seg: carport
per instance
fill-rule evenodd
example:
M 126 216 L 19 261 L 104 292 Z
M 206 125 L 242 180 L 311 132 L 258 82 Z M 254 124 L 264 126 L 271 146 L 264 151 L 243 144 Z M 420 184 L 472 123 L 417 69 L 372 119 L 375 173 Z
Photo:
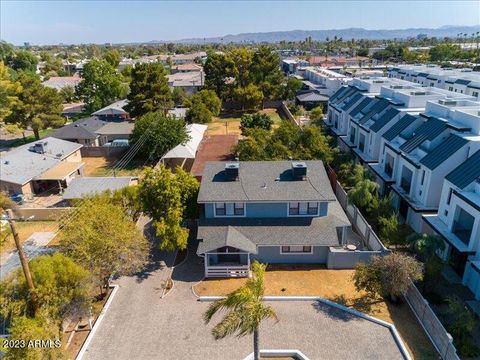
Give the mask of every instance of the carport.
M 36 194 L 45 192 L 47 191 L 53 193 L 61 193 L 68 185 L 72 179 L 83 174 L 83 169 L 84 163 L 80 162 L 76 162 L 62 161 L 41 175 L 32 180 L 33 188 Z

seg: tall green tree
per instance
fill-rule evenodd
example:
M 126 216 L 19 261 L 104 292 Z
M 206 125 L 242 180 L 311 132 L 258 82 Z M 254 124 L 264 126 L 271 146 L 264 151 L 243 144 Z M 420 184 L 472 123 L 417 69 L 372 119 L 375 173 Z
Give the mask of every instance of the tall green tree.
M 25 51 L 19 51 L 14 54 L 10 62 L 11 66 L 14 70 L 21 70 L 29 72 L 35 72 L 38 63 L 38 59 L 32 52 L 24 50 Z
M 0 61 L 0 124 L 4 123 L 4 119 L 10 115 L 15 104 L 19 103 L 19 95 L 22 90 L 21 83 L 13 79 L 10 73 L 8 68 L 3 61 Z
M 269 47 L 265 46 L 260 46 L 255 52 L 253 56 L 251 69 L 250 70 L 252 80 L 260 89 L 265 100 L 275 100 L 281 98 L 283 94 L 283 88 L 284 76 L 280 68 L 280 59 L 278 54 Z
M 130 91 L 127 97 L 129 102 L 126 107 L 130 114 L 135 117 L 143 115 L 149 112 L 163 111 L 166 112 L 173 104 L 171 92 L 169 88 L 165 70 L 160 63 L 144 63 L 136 66 L 132 70 L 131 76 Z
M 93 59 L 84 66 L 82 78 L 84 79 L 76 86 L 76 94 L 85 104 L 86 110 L 91 113 L 110 104 L 126 95 L 126 89 L 122 82 L 122 77 L 111 64 L 110 64 L 105 60 Z
M 99 196 L 87 200 L 74 209 L 75 213 L 61 228 L 60 237 L 60 243 L 62 250 L 76 262 L 86 268 L 95 278 L 102 294 L 107 290 L 108 282 L 111 276 L 132 274 L 142 269 L 147 260 L 149 252 L 149 245 L 142 233 L 128 216 L 123 208 L 115 204 L 108 198 Z
M 240 128 L 243 134 L 245 129 L 256 128 L 267 130 L 271 130 L 272 124 L 273 126 L 273 121 L 269 115 L 267 114 L 255 113 L 257 114 L 246 114 L 242 115 L 240 123 Z
M 296 95 L 298 91 L 302 88 L 302 81 L 293 77 L 288 77 L 287 81 L 285 85 L 284 93 L 282 98 L 286 100 L 295 100 Z
M 227 79 L 235 76 L 236 70 L 234 60 L 227 54 L 222 54 L 211 51 L 208 55 L 204 68 L 205 76 L 205 84 L 206 88 L 214 90 L 220 98 L 225 99 L 229 95 Z
M 34 291 L 37 311 L 42 312 L 52 319 L 60 321 L 65 314 L 85 314 L 89 303 L 90 294 L 90 275 L 87 270 L 78 265 L 65 255 L 57 253 L 51 256 L 40 256 L 30 261 L 30 268 L 33 282 L 35 286 Z M 34 316 L 34 307 L 26 281 L 22 271 L 19 269 L 1 283 L 0 298 L 2 305 L 0 313 L 4 319 L 10 319 L 25 314 Z
M 200 91 L 192 96 L 186 100 L 184 104 L 189 108 L 186 114 L 186 121 L 190 123 L 206 123 L 210 122 L 213 116 L 217 116 L 220 112 L 221 108 L 221 101 L 213 90 L 205 90 Z
M 185 122 L 172 116 L 166 115 L 161 111 L 148 113 L 136 119 L 133 131 L 130 137 L 130 142 L 134 145 L 140 142 L 139 154 L 145 158 L 150 159 L 157 160 L 169 150 L 180 144 L 186 143 L 189 138 L 185 126 Z
M 241 104 L 243 110 L 252 110 L 260 108 L 264 99 L 264 96 L 262 92 L 259 87 L 253 84 L 249 84 L 244 87 L 237 87 L 234 91 L 233 95 L 235 100 Z
M 196 218 L 196 206 L 195 199 L 198 192 L 199 185 L 197 180 L 180 168 L 175 169 L 175 174 L 165 166 L 161 165 L 153 169 L 147 169 L 144 174 L 144 179 L 140 185 L 139 194 L 139 198 L 145 213 L 153 219 L 153 225 L 160 240 L 160 249 L 165 250 L 186 249 L 188 238 L 188 229 L 182 227 L 183 220 L 187 217 Z
M 212 334 L 216 340 L 235 334 L 240 337 L 253 334 L 254 360 L 260 360 L 260 342 L 259 327 L 263 320 L 270 319 L 278 320 L 276 313 L 272 307 L 267 305 L 263 302 L 263 298 L 265 290 L 264 276 L 266 265 L 255 261 L 252 264 L 253 276 L 247 280 L 245 285 L 232 292 L 225 297 L 212 303 L 204 314 L 204 319 L 205 323 L 209 323 L 217 312 L 226 312 L 221 321 L 213 327 Z
M 356 206 L 362 211 L 364 211 L 369 215 L 378 205 L 378 189 L 379 185 L 375 182 L 368 179 L 365 179 L 358 183 L 352 188 L 348 194 L 348 198 L 350 202 Z
M 37 140 L 40 138 L 39 130 L 51 127 L 57 127 L 61 126 L 65 123 L 65 119 L 60 115 L 63 108 L 62 103 L 62 99 L 56 90 L 42 85 L 38 77 L 27 73 L 21 73 L 19 77 L 20 84 L 23 89 L 18 96 L 18 100 L 13 106 L 10 115 L 6 117 L 5 122 L 15 124 L 24 129 L 31 127 Z
M 118 66 L 120 62 L 121 58 L 119 51 L 116 49 L 111 49 L 105 53 L 104 58 L 112 67 L 116 69 Z

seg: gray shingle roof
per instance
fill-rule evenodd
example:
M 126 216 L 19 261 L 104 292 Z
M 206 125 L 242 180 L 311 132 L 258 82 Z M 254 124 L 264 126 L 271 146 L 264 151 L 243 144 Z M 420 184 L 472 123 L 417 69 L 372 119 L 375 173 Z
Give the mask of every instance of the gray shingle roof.
M 3 181 L 22 185 L 28 182 L 32 179 L 42 174 L 57 164 L 75 151 L 83 147 L 80 144 L 62 140 L 53 137 L 49 137 L 44 139 L 18 147 L 3 154 L 0 158 L 0 181 Z M 36 143 L 47 143 L 45 146 L 45 153 L 42 154 L 31 151 Z
M 445 178 L 447 180 L 462 190 L 476 180 L 480 178 L 480 149 L 471 156 L 460 165 L 448 174 Z
M 228 237 L 234 238 L 238 245 L 243 247 L 242 250 L 252 251 L 247 249 L 245 238 L 254 245 L 301 245 L 324 246 L 338 246 L 340 242 L 337 227 L 350 226 L 349 221 L 338 202 L 329 203 L 328 216 L 320 217 L 254 218 L 217 218 L 200 220 L 198 229 L 197 238 L 202 239 L 197 250 L 198 255 L 211 250 L 226 246 Z M 229 235 L 228 227 L 234 228 L 237 233 Z M 238 233 L 242 234 L 244 238 L 238 239 Z M 230 245 L 235 241 L 230 240 Z
M 411 123 L 415 121 L 417 117 L 409 114 L 406 114 L 397 121 L 389 130 L 384 133 L 382 137 L 389 141 L 393 140 L 393 139 L 409 126 Z
M 224 172 L 226 162 L 206 162 L 197 202 L 236 201 L 335 201 L 336 197 L 333 192 L 322 161 L 316 160 L 304 161 L 308 167 L 306 180 L 293 180 L 290 161 L 240 161 L 238 181 L 227 181 Z
M 432 118 L 421 125 L 414 133 L 413 137 L 400 146 L 400 150 L 404 152 L 409 153 L 419 146 L 425 141 L 430 140 L 430 141 L 440 135 L 443 131 L 447 129 L 447 122 Z
M 74 139 L 95 139 L 99 136 L 95 132 L 99 129 L 107 124 L 109 122 L 104 121 L 94 115 L 93 117 L 84 118 L 62 127 L 56 130 L 52 136 L 59 139 L 63 139 L 67 140 Z
M 378 118 L 375 122 L 370 128 L 372 131 L 376 132 L 380 130 L 397 115 L 400 111 L 395 108 L 391 107 L 393 108 L 388 109 L 382 116 Z
M 107 135 L 129 135 L 132 133 L 134 126 L 134 122 L 128 121 L 123 121 L 121 122 L 109 122 L 94 132 L 98 133 L 96 134 Z
M 115 102 L 93 113 L 92 115 L 121 115 L 128 114 L 128 112 L 123 109 L 128 103 L 128 100 L 124 99 Z
M 129 186 L 132 180 L 132 177 L 79 177 L 72 180 L 66 189 L 63 195 L 63 199 L 79 199 L 86 196 L 98 194 L 108 190 L 113 191 Z
M 428 169 L 433 170 L 441 164 L 466 144 L 469 142 L 465 139 L 456 135 L 450 135 L 449 137 L 432 151 L 420 160 L 420 163 L 427 167 Z
M 324 102 L 328 101 L 328 97 L 312 92 L 308 93 L 307 93 L 299 95 L 296 97 L 299 102 Z

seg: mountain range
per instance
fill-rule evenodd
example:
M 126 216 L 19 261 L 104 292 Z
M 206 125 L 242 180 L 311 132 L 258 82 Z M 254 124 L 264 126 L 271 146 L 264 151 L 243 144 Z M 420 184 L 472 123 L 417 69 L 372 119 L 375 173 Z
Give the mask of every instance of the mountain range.
M 345 40 L 356 39 L 380 40 L 387 39 L 403 39 L 415 37 L 421 34 L 430 37 L 444 38 L 445 37 L 457 37 L 459 33 L 467 33 L 470 37 L 472 33 L 480 32 L 480 25 L 474 26 L 455 26 L 448 25 L 437 28 L 416 28 L 385 30 L 369 30 L 362 28 L 330 29 L 331 30 L 297 30 L 231 34 L 223 36 L 204 38 L 190 38 L 172 41 L 156 40 L 151 41 L 148 43 L 164 43 L 168 42 L 190 44 L 213 43 L 253 43 L 289 41 L 301 41 L 310 36 L 312 40 L 323 41 L 327 38 L 333 39 L 336 36 Z

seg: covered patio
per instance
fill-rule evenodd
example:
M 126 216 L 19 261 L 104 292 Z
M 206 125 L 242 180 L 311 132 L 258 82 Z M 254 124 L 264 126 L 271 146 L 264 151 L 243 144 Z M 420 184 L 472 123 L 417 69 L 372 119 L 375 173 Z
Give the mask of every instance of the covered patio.
M 32 180 L 33 189 L 36 194 L 40 194 L 45 192 L 54 193 L 61 193 L 68 185 L 70 181 L 78 175 L 82 175 L 84 162 L 76 162 L 62 161 L 41 175 Z

